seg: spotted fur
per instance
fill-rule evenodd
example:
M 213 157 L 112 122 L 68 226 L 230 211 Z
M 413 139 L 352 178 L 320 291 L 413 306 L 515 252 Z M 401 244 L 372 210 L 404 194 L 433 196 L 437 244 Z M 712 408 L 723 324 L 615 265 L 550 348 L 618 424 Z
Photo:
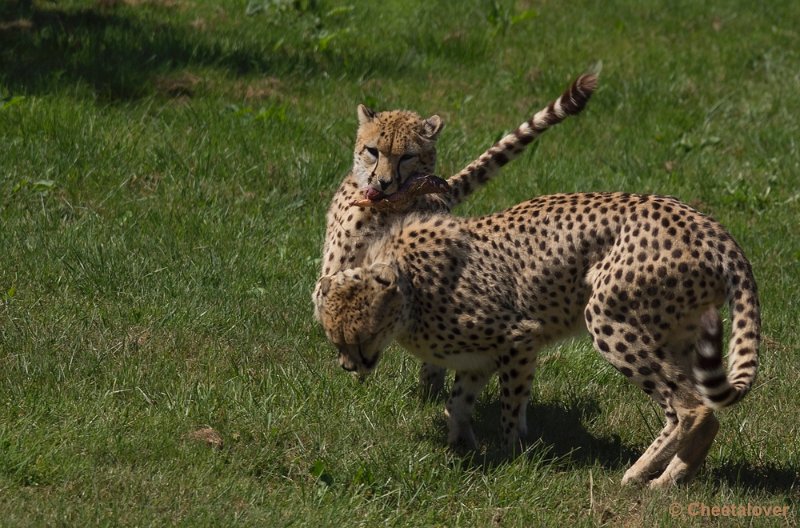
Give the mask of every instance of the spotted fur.
M 475 399 L 494 371 L 500 375 L 503 434 L 509 445 L 515 446 L 526 433 L 525 412 L 539 349 L 555 340 L 587 329 L 600 355 L 665 409 L 665 429 L 636 463 L 625 473 L 624 482 L 643 482 L 659 474 L 652 486 L 666 486 L 692 477 L 703 460 L 719 427 L 712 411 L 738 401 L 751 387 L 757 371 L 760 324 L 758 295 L 751 267 L 739 246 L 719 223 L 671 197 L 614 193 L 545 195 L 494 215 L 465 219 L 442 214 L 409 216 L 394 225 L 387 236 L 370 247 L 361 266 L 320 279 L 320 319 L 329 339 L 338 347 L 341 367 L 366 374 L 374 368 L 385 345 L 393 339 L 424 361 L 456 371 L 456 380 L 447 407 L 450 442 L 475 443 L 469 420 Z M 732 324 L 727 373 L 722 366 L 722 326 L 717 309 L 727 300 Z
M 359 126 L 355 143 L 353 168 L 335 193 L 327 214 L 327 226 L 323 250 L 321 277 L 361 265 L 370 243 L 387 232 L 390 225 L 405 214 L 413 212 L 447 212 L 475 190 L 493 178 L 505 164 L 519 156 L 538 136 L 567 117 L 581 112 L 597 86 L 597 75 L 589 73 L 577 78 L 560 97 L 550 103 L 448 180 L 451 190 L 448 195 L 428 195 L 418 197 L 405 213 L 375 211 L 371 208 L 349 206 L 369 188 L 385 194 L 392 194 L 413 174 L 435 174 L 437 138 L 443 127 L 441 118 L 435 115 L 425 119 L 410 111 L 376 112 L 362 105 L 358 107 Z M 421 379 L 426 391 L 439 392 L 444 380 L 444 370 L 427 365 L 422 368 Z M 315 315 L 318 311 L 319 292 L 314 291 Z

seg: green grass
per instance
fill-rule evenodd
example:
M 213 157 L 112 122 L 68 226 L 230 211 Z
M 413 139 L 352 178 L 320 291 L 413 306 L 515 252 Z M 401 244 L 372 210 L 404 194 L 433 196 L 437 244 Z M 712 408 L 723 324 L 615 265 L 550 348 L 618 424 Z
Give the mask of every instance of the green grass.
M 800 2 L 768 2 L 514 2 L 502 1 L 428 2 L 184 0 L 35 0 L 32 6 L 11 0 L 0 5 L 0 524 L 11 526 L 65 525 L 534 526 L 569 522 L 579 525 L 797 525 L 800 349 L 798 286 L 800 282 L 800 96 Z M 349 166 L 359 101 L 381 109 L 401 107 L 442 115 L 448 125 L 440 138 L 440 174 L 452 174 L 562 90 L 573 77 L 596 60 L 603 60 L 601 86 L 584 114 L 547 133 L 533 151 L 508 166 L 500 179 L 472 197 L 457 214 L 493 212 L 539 194 L 566 191 L 617 190 L 674 194 L 726 224 L 750 257 L 761 290 L 765 339 L 757 387 L 740 406 L 721 414 L 722 428 L 704 469 L 693 484 L 663 493 L 620 487 L 622 473 L 661 428 L 655 405 L 602 362 L 584 339 L 566 343 L 547 353 L 534 383 L 529 453 L 513 459 L 503 456 L 498 431 L 496 383 L 480 398 L 476 419 L 481 451 L 469 457 L 448 451 L 441 402 L 423 402 L 416 390 L 417 361 L 395 348 L 367 384 L 357 384 L 340 370 L 311 312 L 310 293 L 318 272 L 326 207 Z M 788 519 L 689 517 L 684 509 L 694 503 L 789 506 Z M 218 431 L 225 443 L 218 450 L 192 439 L 191 433 L 207 425 Z M 675 519 L 668 509 L 675 502 L 685 511 Z

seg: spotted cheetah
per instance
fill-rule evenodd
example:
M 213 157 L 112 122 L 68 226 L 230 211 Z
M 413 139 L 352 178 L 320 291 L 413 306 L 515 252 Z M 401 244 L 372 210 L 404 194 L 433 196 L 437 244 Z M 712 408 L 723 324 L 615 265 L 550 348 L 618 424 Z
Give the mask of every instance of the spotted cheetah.
M 319 280 L 320 320 L 328 338 L 338 349 L 338 359 L 343 369 L 366 374 L 376 366 L 383 348 L 393 340 L 424 361 L 456 371 L 456 379 L 446 407 L 450 442 L 475 446 L 470 418 L 476 397 L 495 371 L 499 373 L 501 389 L 501 424 L 505 441 L 514 448 L 526 434 L 526 408 L 539 349 L 559 338 L 588 330 L 595 348 L 615 368 L 657 402 L 665 412 L 666 424 L 658 437 L 624 475 L 623 483 L 649 483 L 656 488 L 691 479 L 704 459 L 720 426 L 712 411 L 734 404 L 748 392 L 756 376 L 760 335 L 759 301 L 751 267 L 737 243 L 718 222 L 671 197 L 617 193 L 587 193 L 541 196 L 495 215 L 460 219 L 446 214 L 410 215 L 392 226 L 389 233 L 370 247 L 361 265 Z M 730 308 L 732 328 L 727 374 L 722 361 L 722 325 L 718 310 L 726 300 Z
M 436 141 L 443 127 L 443 120 L 437 114 L 425 119 L 410 111 L 376 112 L 360 104 L 357 110 L 359 125 L 355 143 L 353 167 L 334 195 L 327 214 L 327 225 L 322 258 L 322 277 L 361 265 L 371 241 L 387 232 L 390 224 L 407 212 L 447 212 L 475 190 L 493 178 L 505 164 L 519 156 L 532 141 L 549 128 L 582 111 L 597 85 L 597 73 L 587 73 L 577 78 L 562 94 L 448 180 L 449 192 L 445 195 L 430 194 L 407 197 L 405 211 L 392 210 L 382 211 L 375 208 L 351 207 L 352 203 L 362 197 L 377 201 L 402 194 L 409 181 L 420 176 L 434 173 L 436 160 Z M 431 394 L 440 392 L 444 382 L 444 369 L 424 364 L 419 377 L 424 390 Z M 320 292 L 315 291 L 313 297 L 316 315 Z

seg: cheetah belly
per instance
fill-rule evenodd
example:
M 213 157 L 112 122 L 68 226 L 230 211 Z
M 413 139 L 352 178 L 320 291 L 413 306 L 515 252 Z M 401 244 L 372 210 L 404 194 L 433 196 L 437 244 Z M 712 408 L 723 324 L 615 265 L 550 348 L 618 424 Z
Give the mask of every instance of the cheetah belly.
M 429 363 L 452 370 L 463 371 L 483 371 L 496 369 L 496 363 L 493 352 L 474 349 L 470 347 L 463 349 L 442 349 L 441 343 L 423 340 L 412 336 L 408 338 L 398 340 L 399 344 L 409 352 L 423 361 Z

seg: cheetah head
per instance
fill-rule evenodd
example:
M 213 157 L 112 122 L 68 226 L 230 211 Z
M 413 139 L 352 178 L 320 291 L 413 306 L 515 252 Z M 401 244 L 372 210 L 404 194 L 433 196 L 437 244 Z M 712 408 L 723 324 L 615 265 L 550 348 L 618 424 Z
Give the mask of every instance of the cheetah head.
M 436 140 L 444 125 L 442 119 L 436 115 L 424 119 L 415 113 L 407 111 L 396 111 L 376 112 L 363 105 L 358 105 L 358 113 L 359 124 L 354 153 L 354 174 L 364 194 L 364 198 L 377 201 L 401 191 L 409 180 L 419 176 L 434 173 L 436 162 Z
M 378 363 L 382 351 L 395 336 L 406 315 L 404 297 L 397 272 L 394 267 L 382 264 L 377 264 L 367 268 L 354 268 L 321 278 L 316 287 L 315 315 L 322 325 L 327 337 L 338 348 L 338 360 L 343 369 L 363 375 L 370 373 Z

